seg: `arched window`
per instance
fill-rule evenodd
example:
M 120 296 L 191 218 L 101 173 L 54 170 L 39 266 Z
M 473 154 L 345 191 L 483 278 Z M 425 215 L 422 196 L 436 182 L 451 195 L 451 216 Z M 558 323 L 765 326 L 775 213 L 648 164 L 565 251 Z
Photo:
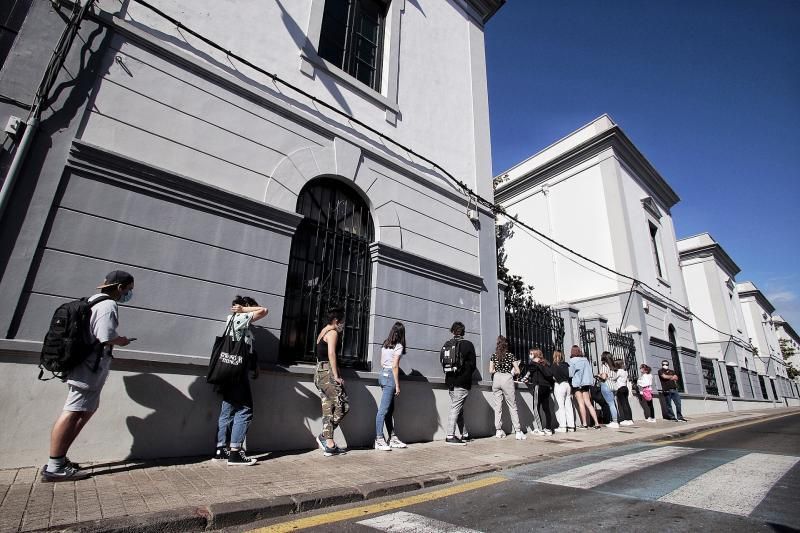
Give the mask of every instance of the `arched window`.
M 678 380 L 677 384 L 679 392 L 685 392 L 682 369 L 676 340 L 675 329 L 671 324 L 668 329 L 669 341 L 671 346 L 672 368 L 678 375 Z
M 317 334 L 325 324 L 327 307 L 338 304 L 345 309 L 345 328 L 340 338 L 340 361 L 347 366 L 366 367 L 370 294 L 370 264 L 369 246 L 374 238 L 373 223 L 369 208 L 356 193 L 337 180 L 329 178 L 321 178 L 312 181 L 304 187 L 298 198 L 297 212 L 304 217 L 293 238 L 288 268 L 283 317 L 281 330 L 280 357 L 284 363 L 315 362 L 315 343 Z

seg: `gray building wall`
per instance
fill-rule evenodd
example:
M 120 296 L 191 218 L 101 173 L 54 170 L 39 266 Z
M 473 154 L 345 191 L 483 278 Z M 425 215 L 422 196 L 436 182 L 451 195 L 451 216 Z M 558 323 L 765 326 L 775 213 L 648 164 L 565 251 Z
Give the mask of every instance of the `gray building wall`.
M 139 340 L 115 352 L 114 370 L 103 393 L 102 406 L 69 455 L 76 461 L 195 455 L 213 450 L 219 400 L 204 379 L 209 351 L 235 294 L 250 294 L 271 311 L 255 328 L 263 375 L 254 385 L 255 420 L 247 441 L 252 451 L 312 448 L 321 425 L 318 393 L 312 383 L 313 366 L 276 364 L 291 240 L 301 218 L 294 213 L 300 188 L 316 177 L 334 177 L 363 196 L 373 214 L 376 238 L 369 252 L 372 275 L 368 364 L 377 366 L 380 345 L 395 319 L 406 323 L 409 346 L 401 365 L 406 376 L 396 413 L 398 433 L 410 443 L 442 437 L 449 402 L 437 355 L 453 320 L 463 321 L 479 355 L 479 375 L 484 375 L 499 326 L 493 223 L 488 213 L 481 210 L 477 226 L 466 216 L 467 199 L 434 172 L 285 95 L 268 92 L 231 69 L 216 69 L 129 26 L 109 26 L 87 19 L 64 67 L 0 231 L 3 252 L 0 285 L 0 376 L 0 417 L 10 429 L 0 434 L 0 447 L 18 450 L 0 466 L 34 465 L 46 456 L 50 426 L 63 405 L 66 389 L 59 382 L 37 382 L 38 350 L 53 311 L 60 303 L 93 293 L 107 271 L 121 267 L 136 276 L 135 298 L 120 308 L 120 333 Z M 34 88 L 42 72 L 30 67 L 46 60 L 64 22 L 41 0 L 31 12 L 38 17 L 18 44 L 30 62 L 10 58 L 0 78 L 0 92 L 14 85 Z M 345 370 L 352 410 L 337 437 L 349 446 L 372 442 L 379 390 L 375 372 Z M 481 383 L 467 404 L 467 419 L 474 435 L 493 432 L 489 384 Z M 475 132 L 481 178 L 490 181 L 487 132 Z M 479 72 L 472 98 L 485 98 L 485 73 Z M 529 396 L 520 399 L 522 420 L 530 420 Z

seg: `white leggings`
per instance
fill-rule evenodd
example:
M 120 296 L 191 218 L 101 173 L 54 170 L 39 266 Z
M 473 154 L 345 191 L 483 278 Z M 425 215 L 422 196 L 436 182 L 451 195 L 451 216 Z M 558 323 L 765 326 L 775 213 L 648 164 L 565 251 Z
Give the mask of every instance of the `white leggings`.
M 571 399 L 571 387 L 569 381 L 554 384 L 554 394 L 557 407 L 556 416 L 559 428 L 575 428 L 575 415 Z

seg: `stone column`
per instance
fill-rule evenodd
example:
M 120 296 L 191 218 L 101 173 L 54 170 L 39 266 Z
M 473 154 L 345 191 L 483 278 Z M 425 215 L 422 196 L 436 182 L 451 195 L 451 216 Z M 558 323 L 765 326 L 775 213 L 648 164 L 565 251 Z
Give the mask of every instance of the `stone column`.
M 578 318 L 579 309 L 568 303 L 562 303 L 552 306 L 553 310 L 559 313 L 564 322 L 564 329 L 565 331 L 563 345 L 565 359 L 569 359 L 570 348 L 574 345 L 580 345 L 579 319 Z
M 505 282 L 498 280 L 498 294 L 499 314 L 498 318 L 499 322 L 499 327 L 500 335 L 506 336 L 505 304 L 505 296 L 506 290 L 508 286 Z

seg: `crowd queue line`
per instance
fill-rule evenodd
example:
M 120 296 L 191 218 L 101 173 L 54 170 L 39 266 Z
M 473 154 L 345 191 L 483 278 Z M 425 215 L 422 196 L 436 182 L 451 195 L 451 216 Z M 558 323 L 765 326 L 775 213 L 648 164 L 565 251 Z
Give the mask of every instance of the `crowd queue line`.
M 506 438 L 501 422 L 504 402 L 508 410 L 516 440 L 528 438 L 520 424 L 516 403 L 515 383 L 526 383 L 533 396 L 533 434 L 543 436 L 589 428 L 602 429 L 593 401 L 601 405 L 601 416 L 610 416 L 604 427 L 617 428 L 634 424 L 628 399 L 632 388 L 642 403 L 647 422 L 655 422 L 652 400 L 653 377 L 649 366 L 641 364 L 641 375 L 635 384 L 629 384 L 628 374 L 620 361 L 614 361 L 608 352 L 602 353 L 600 371 L 595 376 L 591 365 L 578 346 L 572 346 L 569 360 L 559 351 L 554 352 L 551 365 L 538 348 L 530 349 L 526 374 L 522 375 L 520 358 L 509 352 L 507 339 L 500 335 L 490 361 L 494 406 L 495 438 Z M 67 451 L 99 406 L 100 394 L 110 371 L 113 346 L 126 346 L 136 339 L 118 335 L 118 303 L 129 302 L 133 295 L 134 279 L 128 272 L 116 270 L 109 273 L 89 302 L 98 301 L 91 307 L 90 336 L 101 348 L 69 372 L 66 381 L 68 388 L 67 400 L 51 431 L 49 460 L 41 471 L 43 482 L 72 481 L 88 477 L 89 472 L 67 458 Z M 327 322 L 316 337 L 314 383 L 321 396 L 322 428 L 316 440 L 325 457 L 347 453 L 334 442 L 334 432 L 350 410 L 336 350 L 339 336 L 344 328 L 344 309 L 334 306 L 327 313 Z M 253 402 L 249 379 L 242 379 L 233 384 L 215 386 L 222 398 L 217 430 L 216 450 L 212 460 L 232 465 L 254 465 L 257 459 L 245 455 L 244 443 L 253 415 Z M 375 421 L 374 450 L 387 451 L 408 446 L 396 435 L 394 423 L 395 401 L 401 390 L 399 363 L 406 350 L 405 326 L 395 321 L 382 345 L 378 382 L 381 388 L 381 398 Z M 472 387 L 476 361 L 475 346 L 464 338 L 465 326 L 456 320 L 450 330 L 452 337 L 447 343 L 453 348 L 459 364 L 449 366 L 445 378 L 450 400 L 445 443 L 463 446 L 471 439 L 464 420 L 464 405 Z M 249 296 L 237 296 L 232 303 L 225 328 L 236 341 L 244 341 L 252 349 L 255 340 L 250 325 L 268 315 L 268 310 Z M 666 419 L 685 422 L 677 389 L 678 376 L 664 360 L 658 375 L 666 402 Z M 259 376 L 254 358 L 246 367 L 252 380 Z M 550 397 L 556 410 L 551 412 Z

